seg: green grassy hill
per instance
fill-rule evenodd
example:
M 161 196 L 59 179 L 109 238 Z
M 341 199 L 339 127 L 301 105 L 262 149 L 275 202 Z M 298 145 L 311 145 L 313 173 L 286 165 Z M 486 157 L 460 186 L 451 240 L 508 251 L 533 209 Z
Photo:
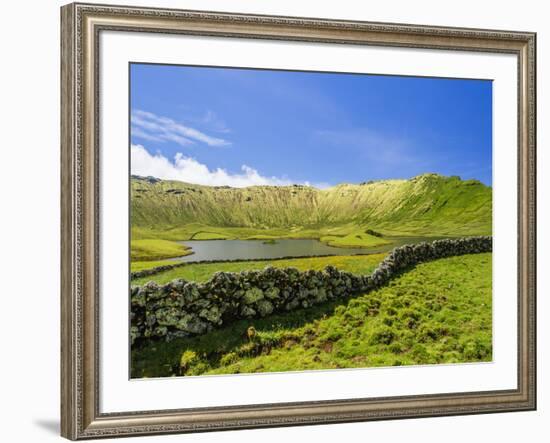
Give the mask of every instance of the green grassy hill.
M 282 186 L 256 186 L 244 188 L 212 187 L 158 179 L 133 176 L 131 182 L 132 238 L 197 239 L 220 238 L 319 238 L 323 235 L 356 238 L 359 245 L 376 240 L 365 236 L 365 229 L 373 229 L 386 235 L 482 235 L 491 233 L 492 215 L 492 189 L 475 180 L 462 180 L 458 177 L 446 177 L 435 174 L 424 174 L 408 180 L 387 180 L 353 184 L 341 184 L 324 190 L 302 185 Z

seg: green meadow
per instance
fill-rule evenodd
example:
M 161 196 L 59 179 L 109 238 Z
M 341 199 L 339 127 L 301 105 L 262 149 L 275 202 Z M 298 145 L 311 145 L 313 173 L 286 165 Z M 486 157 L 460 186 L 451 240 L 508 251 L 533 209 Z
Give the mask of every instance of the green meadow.
M 192 252 L 185 246 L 172 241 L 157 239 L 132 239 L 131 245 L 131 261 L 137 261 L 158 260 L 160 259 L 188 255 Z
M 201 336 L 174 340 L 170 342 L 152 341 L 132 349 L 132 377 L 152 377 L 182 375 L 228 374 L 346 368 L 492 361 L 492 340 L 491 253 L 447 258 L 418 265 L 390 282 L 386 287 L 350 299 L 256 320 L 243 320 Z M 247 331 L 252 326 L 256 332 L 253 338 L 248 338 Z
M 176 279 L 201 282 L 209 280 L 217 271 L 230 272 L 240 272 L 246 270 L 260 270 L 269 265 L 278 268 L 294 267 L 301 271 L 311 270 L 321 270 L 330 265 L 342 270 L 358 274 L 370 274 L 383 259 L 386 254 L 373 254 L 361 256 L 336 256 L 289 259 L 267 260 L 209 263 L 187 263 L 173 269 L 148 276 L 132 280 L 132 285 L 142 285 L 152 280 L 159 284 L 163 284 Z M 155 267 L 164 264 L 173 264 L 173 261 L 165 261 L 161 262 L 154 262 Z

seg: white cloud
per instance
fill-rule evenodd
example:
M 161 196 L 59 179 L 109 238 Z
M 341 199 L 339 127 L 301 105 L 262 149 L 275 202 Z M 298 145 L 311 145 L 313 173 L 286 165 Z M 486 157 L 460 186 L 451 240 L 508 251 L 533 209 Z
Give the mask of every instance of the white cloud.
M 132 126 L 131 131 L 133 136 L 146 140 L 159 142 L 172 141 L 182 146 L 186 146 L 198 142 L 206 144 L 210 146 L 226 146 L 232 144 L 228 141 L 220 138 L 210 136 L 196 129 L 181 124 L 169 118 L 160 116 L 143 110 L 132 110 L 131 121 Z
M 132 125 L 131 130 L 131 134 L 134 138 L 135 137 L 150 141 L 161 142 L 165 141 L 164 139 L 158 136 L 153 135 L 143 130 L 139 127 Z
M 176 180 L 189 183 L 213 186 L 219 186 L 244 187 L 258 185 L 289 185 L 295 182 L 285 178 L 263 176 L 256 170 L 246 165 L 241 166 L 241 173 L 233 174 L 219 168 L 211 170 L 205 165 L 192 158 L 184 156 L 181 152 L 176 154 L 173 162 L 161 154 L 152 155 L 141 145 L 131 145 L 131 174 L 145 176 L 152 176 L 163 179 Z
M 216 132 L 225 133 L 230 133 L 231 131 L 226 124 L 215 112 L 211 110 L 207 110 L 206 114 L 204 116 L 200 121 L 202 124 L 206 125 Z

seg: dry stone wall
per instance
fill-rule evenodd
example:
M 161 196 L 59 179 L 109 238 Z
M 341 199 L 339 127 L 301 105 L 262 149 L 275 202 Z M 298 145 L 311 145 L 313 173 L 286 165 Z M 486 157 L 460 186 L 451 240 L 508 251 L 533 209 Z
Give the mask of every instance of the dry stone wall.
M 162 285 L 152 282 L 131 288 L 131 343 L 147 338 L 164 338 L 169 340 L 175 337 L 183 337 L 202 334 L 240 319 L 265 317 L 273 313 L 279 313 L 305 308 L 331 300 L 348 297 L 381 287 L 397 274 L 414 265 L 439 258 L 492 251 L 492 236 L 439 240 L 394 248 L 370 275 L 357 275 L 328 266 L 322 271 L 309 270 L 302 273 L 293 267 L 283 268 L 268 267 L 260 271 L 252 270 L 238 273 L 218 272 L 209 281 L 202 283 L 190 282 L 180 279 Z

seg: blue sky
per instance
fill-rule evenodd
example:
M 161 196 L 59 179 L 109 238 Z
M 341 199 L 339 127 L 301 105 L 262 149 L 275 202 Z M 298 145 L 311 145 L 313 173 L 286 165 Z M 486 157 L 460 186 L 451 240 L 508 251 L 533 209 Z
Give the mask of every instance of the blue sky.
M 131 64 L 131 173 L 211 185 L 246 186 L 250 185 L 302 183 L 323 187 L 345 182 L 354 183 L 377 179 L 408 178 L 426 172 L 460 176 L 464 179 L 476 178 L 488 185 L 492 185 L 492 82 L 487 80 L 464 80 L 351 74 L 321 73 Z

